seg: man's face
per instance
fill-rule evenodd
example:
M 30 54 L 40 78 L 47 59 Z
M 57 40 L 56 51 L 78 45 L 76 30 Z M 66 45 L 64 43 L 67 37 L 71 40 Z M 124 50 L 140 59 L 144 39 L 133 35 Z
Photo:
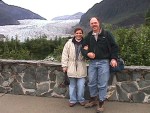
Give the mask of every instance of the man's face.
M 93 30 L 94 31 L 98 32 L 100 28 L 100 25 L 97 19 L 95 18 L 91 18 L 90 22 L 90 26 Z

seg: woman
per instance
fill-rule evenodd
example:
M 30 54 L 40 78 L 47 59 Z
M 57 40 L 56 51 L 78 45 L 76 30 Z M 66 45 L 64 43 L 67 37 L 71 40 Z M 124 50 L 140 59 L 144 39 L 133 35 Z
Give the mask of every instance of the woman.
M 67 72 L 67 74 L 69 78 L 70 82 L 69 87 L 69 95 L 70 97 L 69 102 L 69 106 L 72 107 L 77 103 L 79 102 L 80 105 L 83 106 L 85 105 L 84 93 L 85 83 L 85 77 L 87 76 L 87 72 L 86 63 L 81 53 L 81 49 L 83 37 L 83 30 L 80 28 L 76 28 L 74 31 L 74 36 L 73 38 L 68 40 L 63 49 L 62 56 L 62 60 L 61 60 L 63 71 L 63 72 Z

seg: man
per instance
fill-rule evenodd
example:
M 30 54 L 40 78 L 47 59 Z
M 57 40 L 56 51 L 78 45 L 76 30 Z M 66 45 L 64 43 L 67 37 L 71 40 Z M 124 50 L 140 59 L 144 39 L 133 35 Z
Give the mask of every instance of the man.
M 88 33 L 84 40 L 82 50 L 81 49 L 83 56 L 84 56 L 90 60 L 89 62 L 88 75 L 89 82 L 88 83 L 90 95 L 90 101 L 86 104 L 85 105 L 86 108 L 95 106 L 96 104 L 97 106 L 97 99 L 99 100 L 97 109 L 97 113 L 100 113 L 104 111 L 104 102 L 106 99 L 107 90 L 107 86 L 110 74 L 109 65 L 110 65 L 113 67 L 117 66 L 117 61 L 118 51 L 118 47 L 111 33 L 107 31 L 103 31 L 105 30 L 101 28 L 101 24 L 98 18 L 96 17 L 92 17 L 90 20 L 90 26 L 92 29 L 92 31 Z M 111 48 L 111 53 L 108 45 L 109 44 Z

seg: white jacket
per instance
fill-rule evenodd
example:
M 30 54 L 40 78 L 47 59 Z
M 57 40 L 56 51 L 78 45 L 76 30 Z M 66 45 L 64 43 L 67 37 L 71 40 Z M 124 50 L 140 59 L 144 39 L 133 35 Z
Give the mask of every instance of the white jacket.
M 73 42 L 72 43 L 72 39 L 69 39 L 65 45 L 63 49 L 61 62 L 62 66 L 62 67 L 66 67 L 68 68 L 67 71 L 67 75 L 70 77 L 79 78 L 86 77 L 87 75 L 87 69 L 85 60 L 82 55 L 80 51 L 79 55 L 78 59 L 80 59 L 76 61 L 76 57 L 75 46 Z

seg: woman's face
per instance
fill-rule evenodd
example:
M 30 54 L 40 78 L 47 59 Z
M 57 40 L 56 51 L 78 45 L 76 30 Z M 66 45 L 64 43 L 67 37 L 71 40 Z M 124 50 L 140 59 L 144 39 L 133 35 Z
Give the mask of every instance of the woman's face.
M 80 40 L 82 39 L 83 35 L 82 31 L 80 30 L 78 30 L 74 33 L 75 39 Z

